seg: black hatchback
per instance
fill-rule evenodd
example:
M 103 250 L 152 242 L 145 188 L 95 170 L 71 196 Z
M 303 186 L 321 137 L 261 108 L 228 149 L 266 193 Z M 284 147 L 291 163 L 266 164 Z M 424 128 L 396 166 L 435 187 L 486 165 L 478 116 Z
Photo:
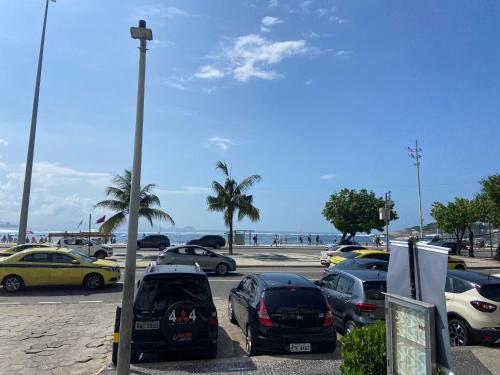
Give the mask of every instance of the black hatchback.
M 194 239 L 187 242 L 187 245 L 196 245 L 204 247 L 210 247 L 216 249 L 218 249 L 225 246 L 226 243 L 225 238 L 219 235 L 205 235 L 198 239 Z
M 149 235 L 137 241 L 138 247 L 139 248 L 156 248 L 160 250 L 161 251 L 170 246 L 170 240 L 167 236 L 159 234 L 154 234 L 156 235 Z
M 295 274 L 287 273 L 262 273 L 248 276 L 243 279 L 237 287 L 231 290 L 228 302 L 228 315 L 231 322 L 239 325 L 246 336 L 245 353 L 250 356 L 265 352 L 293 352 L 334 351 L 336 347 L 336 333 L 333 323 L 333 317 L 331 308 L 319 288 L 303 277 Z
M 134 312 L 131 351 L 131 363 L 139 360 L 141 353 L 154 353 L 189 352 L 205 358 L 215 358 L 217 353 L 218 327 L 217 311 L 213 301 L 207 276 L 198 267 L 175 265 L 153 265 L 147 268 L 143 278 L 139 281 L 134 303 Z M 118 308 L 115 324 L 115 337 L 119 338 L 120 308 Z M 117 360 L 117 342 L 116 338 L 113 347 L 112 359 L 115 364 Z

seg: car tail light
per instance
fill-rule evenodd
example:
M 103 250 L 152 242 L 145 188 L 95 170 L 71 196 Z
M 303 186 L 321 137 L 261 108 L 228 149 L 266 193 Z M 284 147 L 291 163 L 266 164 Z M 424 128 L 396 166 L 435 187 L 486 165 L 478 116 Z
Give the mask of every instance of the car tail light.
M 272 322 L 268 313 L 267 309 L 265 305 L 263 296 L 262 295 L 259 302 L 258 317 L 259 321 L 261 325 L 268 328 L 272 327 Z
M 217 312 L 216 311 L 212 311 L 210 320 L 210 324 L 213 326 L 217 326 L 218 324 Z
M 372 312 L 376 310 L 377 308 L 377 306 L 373 304 L 360 303 L 356 305 L 356 309 L 360 312 Z
M 330 304 L 326 301 L 327 310 L 323 321 L 323 325 L 324 327 L 328 327 L 333 325 L 333 315 L 332 310 Z
M 488 303 L 489 302 L 479 301 L 472 301 L 470 302 L 473 307 L 482 312 L 486 312 L 491 313 L 495 311 L 497 307 L 496 305 Z

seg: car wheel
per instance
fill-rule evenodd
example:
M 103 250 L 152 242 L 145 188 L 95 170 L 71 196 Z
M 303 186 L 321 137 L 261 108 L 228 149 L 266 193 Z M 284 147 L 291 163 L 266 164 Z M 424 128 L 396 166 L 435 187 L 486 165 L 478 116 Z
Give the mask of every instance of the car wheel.
M 256 347 L 254 342 L 252 332 L 250 326 L 247 326 L 247 329 L 245 345 L 245 352 L 248 357 L 250 357 L 256 355 L 257 353 Z
M 104 285 L 104 281 L 102 276 L 96 273 L 93 273 L 86 276 L 83 283 L 86 289 L 95 290 L 102 288 Z
M 459 270 L 465 270 L 465 267 L 463 265 L 459 264 L 460 265 L 456 265 L 454 269 Z
M 166 244 L 162 243 L 161 245 L 160 243 L 158 247 L 160 251 L 166 250 L 164 249 L 167 247 Z
M 462 320 L 456 319 L 451 319 L 448 324 L 449 328 L 449 337 L 451 346 L 465 346 L 470 344 L 470 337 L 468 328 L 466 324 Z
M 216 273 L 221 276 L 227 275 L 227 274 L 229 271 L 229 266 L 225 263 L 221 263 L 217 265 L 216 269 Z
M 106 253 L 101 251 L 100 251 L 95 254 L 95 258 L 100 259 L 105 259 L 106 257 Z
M 351 332 L 352 331 L 357 328 L 357 327 L 354 321 L 350 320 L 347 320 L 345 324 L 345 333 L 347 334 Z
M 132 351 L 131 350 L 130 358 L 130 362 L 131 364 L 139 362 L 141 354 L 140 352 Z
M 9 275 L 4 279 L 2 284 L 4 288 L 5 291 L 10 293 L 17 292 L 22 289 L 22 288 L 24 284 L 23 280 L 20 276 L 14 275 Z
M 237 322 L 234 313 L 233 309 L 233 305 L 231 299 L 229 299 L 228 302 L 228 313 L 229 321 L 234 324 L 238 323 Z

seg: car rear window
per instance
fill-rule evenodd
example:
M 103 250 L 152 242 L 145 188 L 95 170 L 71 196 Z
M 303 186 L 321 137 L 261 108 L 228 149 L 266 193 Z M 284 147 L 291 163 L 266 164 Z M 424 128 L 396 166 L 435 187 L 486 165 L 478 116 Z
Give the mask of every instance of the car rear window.
M 177 274 L 175 278 L 151 278 L 143 280 L 137 295 L 134 307 L 136 311 L 147 312 L 156 312 L 161 314 L 165 312 L 167 308 L 175 303 L 183 301 L 190 302 L 196 304 L 204 304 L 211 303 L 211 294 L 207 279 L 202 278 L 194 278 L 178 277 Z
M 484 297 L 491 300 L 495 301 L 500 302 L 500 284 L 491 284 L 487 285 L 483 285 L 483 286 L 479 288 L 479 293 Z
M 384 281 L 372 281 L 368 282 L 365 282 L 363 285 L 365 293 L 366 299 L 369 300 L 384 300 L 385 298 L 384 294 L 382 294 L 386 292 L 386 282 Z
M 266 290 L 264 294 L 264 302 L 268 310 L 273 311 L 281 309 L 297 308 L 304 307 L 317 307 L 324 308 L 325 304 L 324 298 L 320 290 L 315 288 L 300 288 L 291 286 L 291 287 Z

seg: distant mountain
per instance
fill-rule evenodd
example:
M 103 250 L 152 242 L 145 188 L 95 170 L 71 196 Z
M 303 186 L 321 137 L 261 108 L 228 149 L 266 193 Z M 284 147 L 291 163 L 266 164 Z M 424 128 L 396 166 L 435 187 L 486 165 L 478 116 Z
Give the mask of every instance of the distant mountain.
M 18 227 L 17 225 L 13 224 L 12 224 L 9 222 L 4 222 L 0 221 L 0 228 L 9 229 L 14 229 Z

